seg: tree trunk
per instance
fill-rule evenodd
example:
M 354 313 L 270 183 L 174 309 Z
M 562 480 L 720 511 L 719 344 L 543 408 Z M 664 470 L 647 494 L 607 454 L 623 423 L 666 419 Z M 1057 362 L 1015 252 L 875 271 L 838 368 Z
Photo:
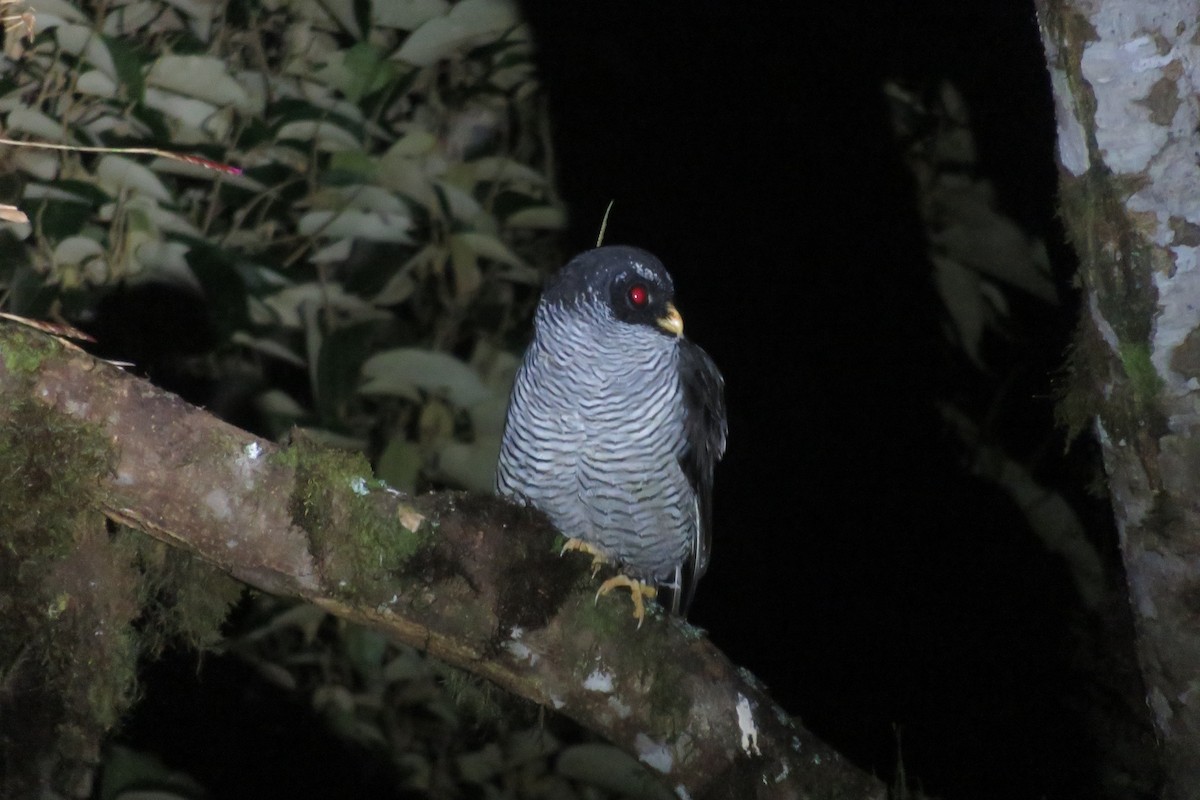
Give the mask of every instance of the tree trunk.
M 1074 428 L 1093 424 L 1103 449 L 1137 629 L 1139 656 L 1153 718 L 1162 744 L 1167 798 L 1200 798 L 1200 457 L 1200 109 L 1200 1 L 1144 3 L 1139 0 L 1038 0 L 1037 9 L 1056 105 L 1062 215 L 1079 256 L 1085 308 L 1072 359 L 1073 384 L 1063 406 Z

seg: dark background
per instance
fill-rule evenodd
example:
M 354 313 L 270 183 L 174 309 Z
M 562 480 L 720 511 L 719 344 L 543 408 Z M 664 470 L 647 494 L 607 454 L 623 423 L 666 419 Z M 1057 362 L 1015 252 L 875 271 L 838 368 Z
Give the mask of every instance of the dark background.
M 1053 108 L 1032 4 L 1010 0 L 959 2 L 715 3 L 662 0 L 585 3 L 526 0 L 552 116 L 558 181 L 571 213 L 568 250 L 592 247 L 607 203 L 615 202 L 605 241 L 638 245 L 659 254 L 674 276 L 688 335 L 710 352 L 726 377 L 730 422 L 729 450 L 717 473 L 715 555 L 691 616 L 732 659 L 761 677 L 785 709 L 862 766 L 890 780 L 900 754 L 910 784 L 943 798 L 1066 798 L 1139 795 L 1112 791 L 1113 771 L 1130 768 L 1102 709 L 1128 701 L 1133 678 L 1102 679 L 1108 654 L 1128 647 L 1127 612 L 1119 599 L 1102 620 L 1081 606 L 1062 560 L 1046 551 L 1002 489 L 970 474 L 971 454 L 937 415 L 939 399 L 992 408 L 993 442 L 1028 464 L 1040 481 L 1069 497 L 1120 583 L 1108 502 L 1083 490 L 1098 467 L 1086 440 L 1063 456 L 1066 435 L 1053 422 L 1054 400 L 1077 312 L 1072 259 L 1054 216 Z M 1063 303 L 1053 309 L 1012 297 L 1016 324 L 990 353 L 1002 378 L 989 385 L 946 338 L 910 176 L 890 127 L 882 86 L 887 78 L 930 89 L 947 78 L 964 94 L 979 149 L 979 172 L 995 183 L 998 208 L 1048 245 Z M 125 728 L 131 742 L 153 742 L 182 715 L 214 722 L 220 702 L 196 697 L 194 656 L 156 666 L 159 683 Z M 289 739 L 312 724 L 246 717 L 244 697 L 233 706 L 262 740 L 298 753 L 311 745 Z M 210 659 L 205 673 L 211 685 L 245 687 L 252 677 L 230 660 Z M 326 796 L 339 771 L 333 761 L 287 790 Z M 193 736 L 206 749 L 222 738 L 219 727 Z M 235 773 L 235 756 L 210 758 Z
M 1050 246 L 1064 304 L 1031 317 L 1007 348 L 1008 394 L 1002 403 L 1016 451 L 1052 442 L 1040 467 L 1047 482 L 1071 487 L 1079 463 L 1058 458 L 1067 437 L 1053 426 L 1053 377 L 1063 365 L 1078 301 L 1068 282 L 1074 266 L 1056 222 L 1053 105 L 1031 2 L 790 3 L 565 3 L 548 0 L 522 4 L 534 28 L 553 118 L 559 182 L 571 212 L 571 249 L 591 247 L 607 202 L 616 200 L 605 241 L 643 245 L 672 269 L 688 335 L 708 350 L 726 376 L 730 423 L 729 453 L 718 469 L 714 557 L 691 616 L 732 658 L 764 679 L 783 706 L 863 765 L 889 776 L 899 747 L 909 777 L 932 794 L 948 797 L 1083 797 L 1098 790 L 1099 757 L 1085 711 L 1076 626 L 1081 611 L 1062 562 L 1046 552 L 1001 490 L 966 474 L 968 455 L 936 415 L 935 399 L 956 397 L 971 374 L 939 329 L 941 316 L 910 179 L 890 128 L 881 84 L 889 77 L 922 88 L 950 79 L 965 96 L 980 152 L 980 171 L 995 182 L 1000 209 Z M 1076 498 L 1100 539 L 1112 543 L 1105 505 L 1079 492 Z

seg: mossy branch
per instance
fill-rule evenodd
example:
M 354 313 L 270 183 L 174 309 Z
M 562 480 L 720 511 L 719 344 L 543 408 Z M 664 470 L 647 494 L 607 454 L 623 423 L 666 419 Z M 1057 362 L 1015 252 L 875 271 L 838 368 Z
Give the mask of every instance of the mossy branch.
M 660 773 L 664 788 L 686 797 L 885 797 L 884 785 L 855 768 L 784 714 L 749 673 L 734 667 L 700 630 L 657 614 L 638 630 L 623 595 L 595 601 L 586 557 L 558 556 L 557 536 L 541 516 L 493 498 L 448 493 L 409 497 L 376 482 L 362 457 L 323 449 L 300 438 L 284 448 L 256 438 L 145 382 L 36 332 L 0 325 L 0 386 L 5 427 L 21 424 L 14 414 L 34 402 L 78 428 L 96 431 L 87 441 L 111 443 L 111 454 L 85 462 L 98 465 L 90 495 L 104 515 L 180 549 L 262 591 L 303 599 L 346 619 L 361 623 L 542 705 L 556 709 L 611 740 Z M 56 456 L 65 465 L 77 456 L 67 449 Z

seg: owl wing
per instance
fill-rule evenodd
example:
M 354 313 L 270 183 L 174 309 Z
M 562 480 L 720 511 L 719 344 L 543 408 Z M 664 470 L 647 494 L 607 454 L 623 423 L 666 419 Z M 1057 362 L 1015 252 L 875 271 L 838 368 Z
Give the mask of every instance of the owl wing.
M 679 365 L 684 407 L 684 442 L 679 457 L 679 463 L 694 493 L 695 509 L 695 538 L 687 558 L 680 568 L 679 586 L 672 603 L 672 610 L 685 615 L 693 599 L 697 583 L 707 570 L 711 549 L 711 515 L 714 466 L 726 451 L 727 425 L 723 378 L 712 360 L 702 348 L 685 339 L 680 342 Z

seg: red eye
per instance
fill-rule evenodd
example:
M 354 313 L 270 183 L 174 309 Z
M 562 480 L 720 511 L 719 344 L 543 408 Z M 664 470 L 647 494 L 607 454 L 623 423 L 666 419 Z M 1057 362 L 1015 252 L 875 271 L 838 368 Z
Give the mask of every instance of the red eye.
M 634 307 L 639 308 L 644 307 L 648 301 L 648 290 L 643 284 L 635 284 L 628 290 L 628 295 L 629 301 Z

